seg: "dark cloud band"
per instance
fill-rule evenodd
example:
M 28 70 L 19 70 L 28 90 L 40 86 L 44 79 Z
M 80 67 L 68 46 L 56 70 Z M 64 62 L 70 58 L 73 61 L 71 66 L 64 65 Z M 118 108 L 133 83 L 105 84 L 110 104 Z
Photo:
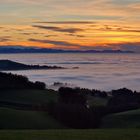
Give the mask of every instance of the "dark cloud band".
M 43 23 L 50 24 L 94 24 L 96 22 L 90 21 L 53 21 L 49 22 L 34 22 L 37 23 L 42 23 L 45 24 Z
M 73 33 L 79 32 L 84 30 L 83 29 L 77 28 L 65 28 L 50 26 L 46 26 L 36 25 L 32 25 L 32 27 L 34 27 L 42 29 L 50 30 L 60 32 Z
M 49 40 L 45 40 L 33 39 L 29 39 L 29 41 L 36 42 L 44 43 L 56 45 L 61 46 L 72 46 L 81 47 L 81 45 L 74 43 L 70 43 L 66 41 L 59 41 Z

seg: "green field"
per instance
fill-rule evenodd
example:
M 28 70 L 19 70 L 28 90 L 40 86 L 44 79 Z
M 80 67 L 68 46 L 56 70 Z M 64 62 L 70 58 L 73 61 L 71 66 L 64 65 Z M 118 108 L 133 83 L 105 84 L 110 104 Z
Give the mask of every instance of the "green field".
M 47 129 L 66 128 L 58 122 L 47 114 L 47 112 L 35 111 L 30 111 L 18 110 L 6 108 L 0 108 L 0 129 Z
M 125 129 L 127 130 L 121 129 L 112 130 L 108 129 L 108 130 L 101 129 L 99 130 L 35 130 L 14 130 L 13 131 L 7 130 L 1 130 L 0 133 L 0 139 L 3 140 L 139 140 L 140 138 L 140 130 L 136 129 Z
M 103 98 L 91 96 L 88 96 L 88 102 L 90 106 L 106 106 L 107 102 L 108 102 L 108 98 Z
M 102 127 L 103 128 L 140 128 L 140 109 L 136 109 L 138 110 L 127 111 L 127 112 L 118 113 L 111 115 L 106 116 L 103 120 Z
M 15 109 L 16 107 L 17 106 L 5 105 L 1 104 L 0 111 L 0 129 L 53 129 L 67 128 L 47 114 L 47 111 L 40 111 L 22 110 L 22 108 L 20 108 L 20 110 Z M 0 92 L 0 101 L 5 101 L 11 103 L 29 104 L 34 105 L 46 104 L 52 101 L 57 101 L 58 97 L 56 92 L 51 90 L 4 90 Z
M 4 90 L 0 92 L 0 101 L 16 102 L 21 103 L 37 104 L 40 104 L 41 102 L 41 104 L 50 102 L 51 101 L 56 101 L 58 97 L 55 91 L 49 90 Z

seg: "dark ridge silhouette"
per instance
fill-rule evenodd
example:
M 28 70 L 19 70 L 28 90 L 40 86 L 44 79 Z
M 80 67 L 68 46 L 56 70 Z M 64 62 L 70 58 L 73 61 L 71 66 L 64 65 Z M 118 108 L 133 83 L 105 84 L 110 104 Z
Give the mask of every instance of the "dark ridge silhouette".
M 27 77 L 20 75 L 13 74 L 9 73 L 6 73 L 0 72 L 0 89 L 42 89 L 42 90 L 46 88 L 46 85 L 42 82 L 38 82 L 40 81 L 33 82 L 29 81 Z
M 47 69 L 45 70 L 50 69 L 64 69 L 64 67 L 55 66 L 51 66 L 43 65 L 44 66 L 36 65 L 28 65 L 16 62 L 9 60 L 0 60 L 0 70 L 5 70 L 3 71 L 12 70 L 33 70 L 37 69 L 35 70 L 43 69 Z
M 26 46 L 26 48 L 23 46 L 0 46 L 0 53 L 5 53 L 3 54 L 10 53 L 134 53 L 133 51 L 125 50 L 110 50 L 112 49 L 108 50 L 71 50 L 55 49 L 43 48 L 39 48 L 32 46 L 31 48 L 29 45 L 28 49 Z

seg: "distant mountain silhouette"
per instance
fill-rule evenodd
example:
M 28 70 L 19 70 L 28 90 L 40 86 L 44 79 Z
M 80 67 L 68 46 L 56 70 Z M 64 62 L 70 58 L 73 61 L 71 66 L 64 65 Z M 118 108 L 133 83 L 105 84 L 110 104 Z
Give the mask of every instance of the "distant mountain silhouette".
M 52 66 L 42 65 L 44 66 L 36 65 L 28 65 L 16 62 L 9 60 L 0 60 L 0 70 L 5 70 L 3 71 L 10 70 L 29 70 L 33 69 L 31 70 L 36 69 L 63 69 L 63 67 L 56 66 Z
M 0 46 L 0 53 L 134 53 L 133 51 L 117 50 L 69 50 L 55 49 L 41 48 L 31 47 L 15 46 Z

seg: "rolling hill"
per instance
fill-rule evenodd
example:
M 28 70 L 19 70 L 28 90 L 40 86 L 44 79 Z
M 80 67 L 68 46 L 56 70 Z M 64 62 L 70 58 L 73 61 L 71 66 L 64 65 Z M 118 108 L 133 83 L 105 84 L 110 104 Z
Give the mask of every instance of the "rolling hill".
M 107 115 L 109 116 L 104 117 L 103 122 L 101 128 L 140 128 L 140 109 L 135 110 L 129 111 L 128 111 L 120 113 L 116 113 L 112 115 Z
M 16 62 L 9 60 L 0 60 L 0 70 L 6 71 L 9 70 L 7 71 L 12 70 L 34 70 L 47 69 L 45 70 L 50 69 L 62 69 L 64 68 L 56 66 L 52 66 L 42 65 L 44 66 L 36 65 L 28 65 L 17 62 Z
M 0 129 L 49 129 L 66 128 L 58 122 L 47 114 L 47 112 L 36 111 L 18 110 L 8 108 L 4 108 L 0 107 Z

